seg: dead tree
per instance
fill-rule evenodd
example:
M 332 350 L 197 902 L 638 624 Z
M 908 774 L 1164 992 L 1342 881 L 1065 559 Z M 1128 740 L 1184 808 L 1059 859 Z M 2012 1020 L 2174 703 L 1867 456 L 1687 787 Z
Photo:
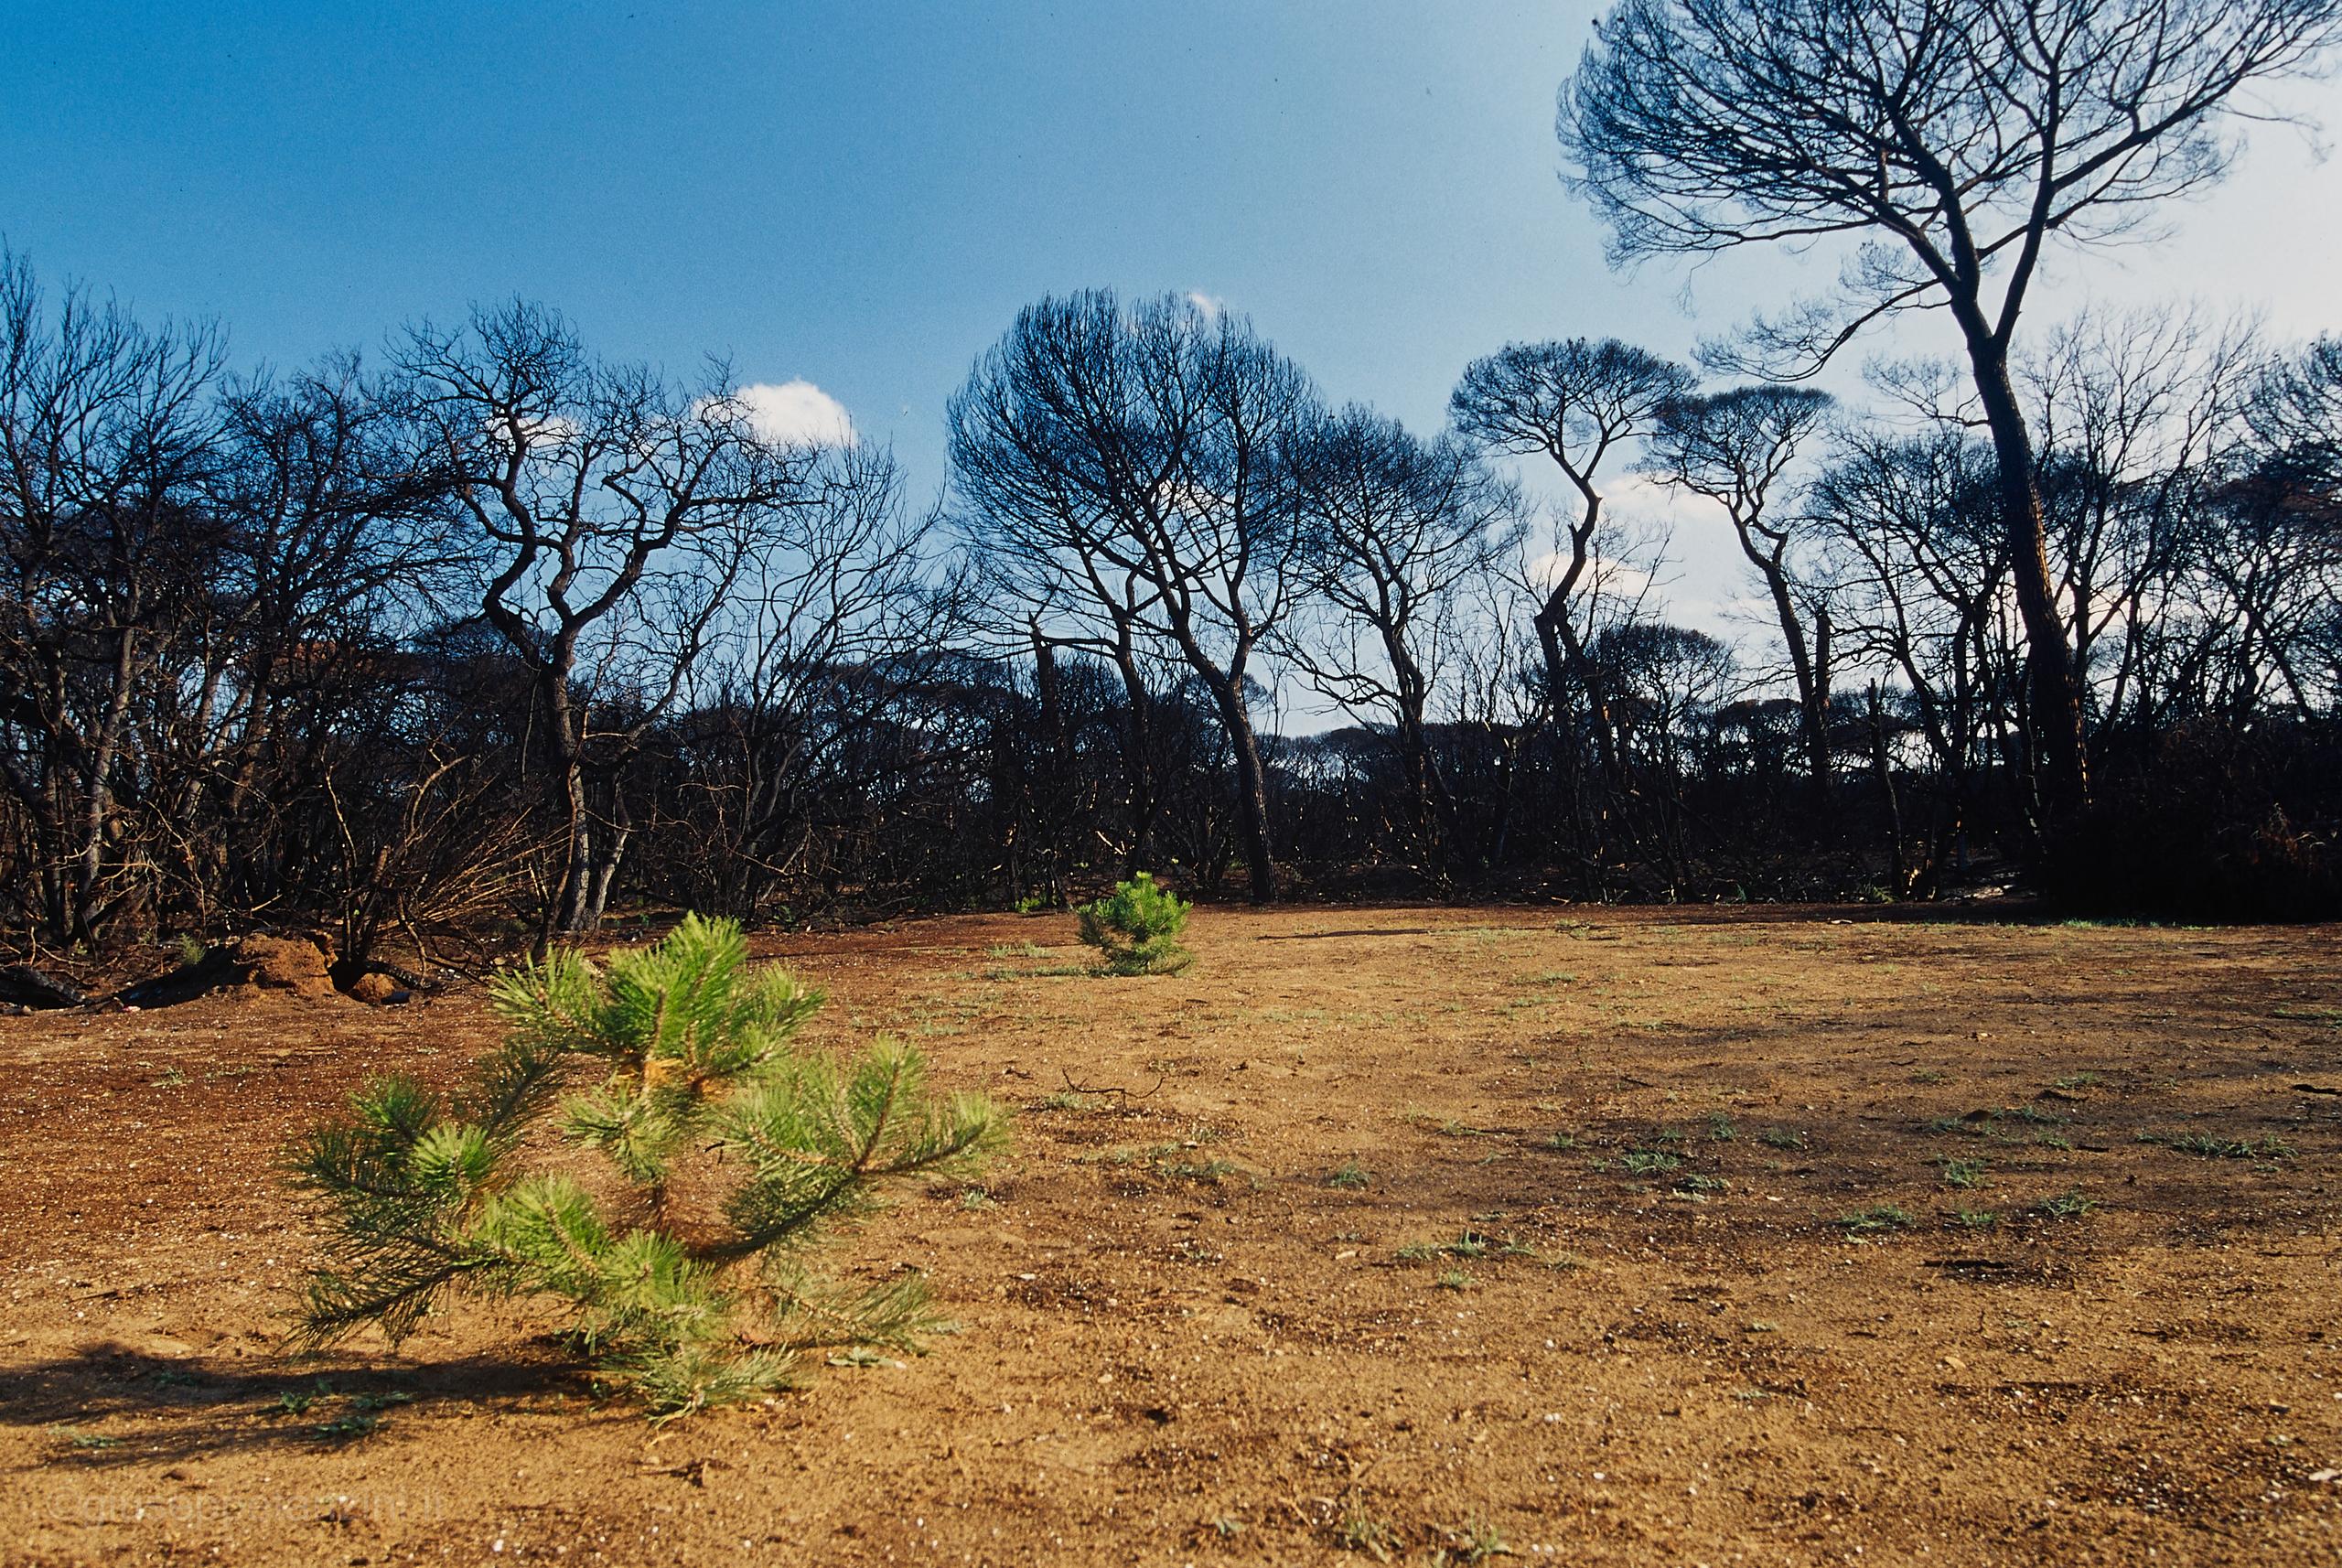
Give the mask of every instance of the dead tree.
M 1315 403 L 1306 378 L 1237 317 L 1170 296 L 1125 307 L 1110 291 L 1096 291 L 1030 306 L 951 403 L 954 482 L 982 525 L 1026 559 L 1052 563 L 1062 602 L 1079 602 L 1084 615 L 1152 640 L 1176 657 L 1210 697 L 1232 755 L 1251 895 L 1257 903 L 1274 897 L 1276 883 L 1266 779 L 1247 691 L 1248 675 L 1268 636 L 1295 604 L 1298 544 L 1294 485 L 1283 456 Z
M 1776 504 L 1799 452 L 1828 419 L 1833 402 L 1825 392 L 1793 386 L 1758 385 L 1683 399 L 1671 405 L 1650 444 L 1649 467 L 1658 477 L 1715 502 L 1727 515 L 1742 551 L 1765 585 L 1789 660 L 1799 707 L 1801 737 L 1818 803 L 1825 804 L 1832 769 L 1829 722 L 1831 676 L 1827 607 L 1816 604 L 1797 578 L 1789 555 L 1797 532 L 1794 510 Z
M 1455 791 L 1429 742 L 1428 719 L 1433 690 L 1464 611 L 1459 589 L 1493 571 L 1523 534 L 1520 494 L 1490 473 L 1468 444 L 1452 435 L 1426 441 L 1369 409 L 1353 405 L 1312 424 L 1299 435 L 1291 461 L 1303 505 L 1303 565 L 1317 613 L 1295 618 L 1284 640 L 1290 658 L 1319 691 L 1351 711 L 1380 715 L 1389 725 L 1404 776 L 1411 825 L 1436 866 L 1458 838 Z
M 1755 328 L 1748 360 L 1788 378 L 1810 372 L 1873 321 L 1912 307 L 1943 307 L 1954 320 L 1994 451 L 2006 559 L 2024 624 L 2036 720 L 2054 814 L 2070 814 L 2089 799 L 2082 693 L 2053 592 L 2030 428 L 2010 375 L 2018 324 L 2052 245 L 2086 245 L 2138 231 L 2159 206 L 2218 179 L 2231 160 L 2247 90 L 2321 66 L 2342 27 L 2339 0 L 1623 0 L 1611 10 L 1561 99 L 1558 131 L 1577 185 L 1610 222 L 1617 260 L 1844 236 L 1857 242 L 1835 296 Z
M 1546 456 L 1568 483 L 1574 501 L 1560 526 L 1559 550 L 1534 622 L 1558 714 L 1573 683 L 1585 699 L 1605 778 L 1622 795 L 1628 789 L 1628 770 L 1604 674 L 1588 654 L 1593 633 L 1585 600 L 1600 572 L 1596 545 L 1605 523 L 1602 470 L 1655 428 L 1664 410 L 1693 389 L 1692 377 L 1682 367 L 1620 340 L 1573 340 L 1514 345 L 1470 364 L 1451 398 L 1450 412 L 1459 430 L 1494 450 Z
M 532 675 L 550 804 L 567 842 L 543 908 L 543 933 L 584 929 L 596 921 L 632 832 L 618 770 L 650 722 L 670 707 L 744 571 L 785 510 L 802 500 L 817 457 L 812 448 L 765 441 L 720 369 L 703 388 L 686 391 L 649 369 L 596 360 L 555 312 L 518 302 L 474 315 L 462 329 L 414 328 L 400 350 L 393 387 L 470 530 L 483 580 L 478 607 Z

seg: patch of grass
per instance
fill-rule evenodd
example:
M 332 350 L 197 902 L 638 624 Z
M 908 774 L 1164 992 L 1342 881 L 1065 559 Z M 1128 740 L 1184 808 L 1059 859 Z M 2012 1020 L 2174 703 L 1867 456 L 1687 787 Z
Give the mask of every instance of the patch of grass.
M 1474 1520 L 1446 1533 L 1455 1544 L 1454 1552 L 1435 1553 L 1434 1558 L 1467 1564 L 1480 1564 L 1494 1557 L 1517 1555 L 1498 1528 L 1487 1520 Z
M 1450 1270 L 1442 1273 L 1434 1282 L 1436 1287 L 1460 1293 L 1472 1287 L 1474 1281 L 1471 1275 L 1461 1270 Z
M 2060 1090 L 2072 1091 L 2085 1090 L 2098 1086 L 2102 1081 L 2099 1074 L 2090 1071 L 2082 1071 L 2061 1076 L 2054 1080 L 2053 1086 Z
M 1908 1082 L 1917 1085 L 1935 1085 L 1949 1081 L 1949 1074 L 1939 1069 L 1927 1068 L 1909 1074 Z
M 1440 1116 L 1418 1108 L 1412 1107 L 1402 1112 L 1401 1119 L 1411 1125 L 1427 1129 L 1442 1136 L 1456 1138 L 1472 1138 L 1485 1135 L 1485 1131 L 1456 1119 Z
M 1911 1229 L 1915 1222 L 1909 1212 L 1893 1204 L 1881 1204 L 1851 1212 L 1839 1218 L 1834 1223 L 1848 1235 L 1884 1234 Z
M 1167 1180 L 1189 1180 L 1215 1187 L 1225 1177 L 1237 1174 L 1241 1168 L 1231 1161 L 1215 1158 L 1204 1160 L 1180 1160 L 1158 1161 L 1155 1165 L 1156 1174 Z
M 66 1438 L 74 1449 L 84 1451 L 100 1451 L 120 1446 L 124 1440 L 120 1437 L 91 1432 L 74 1426 L 56 1423 L 48 1428 L 50 1434 Z
M 2219 1138 L 2206 1134 L 2190 1133 L 2165 1140 L 2167 1146 L 2178 1151 L 2208 1158 L 2261 1159 L 2273 1160 L 2292 1157 L 2299 1152 L 2292 1145 L 2273 1136 L 2264 1137 L 2257 1143 Z
M 1730 1182 L 1724 1177 L 1697 1173 L 1691 1173 L 1680 1176 L 1674 1186 L 1677 1191 L 1693 1194 L 1714 1194 L 1730 1191 Z
M 350 1402 L 352 1408 L 360 1412 L 376 1412 L 413 1402 L 414 1395 L 403 1391 L 391 1391 L 380 1393 L 354 1395 Z
M 1578 1146 L 1576 1136 L 1566 1131 L 1557 1131 L 1539 1142 L 1537 1146 L 1550 1152 L 1563 1153 L 1571 1152 Z
M 1989 1163 L 1981 1158 L 1962 1159 L 1944 1158 L 1939 1161 L 1942 1178 L 1946 1186 L 1961 1189 L 1971 1189 L 1982 1186 Z
M 1681 1156 L 1661 1150 L 1636 1148 L 1626 1151 L 1620 1157 L 1618 1165 L 1627 1175 L 1638 1177 L 1647 1177 L 1671 1174 L 1682 1165 Z
M 1325 1185 L 1330 1187 L 1349 1190 L 1360 1190 L 1368 1187 L 1370 1182 L 1370 1175 L 1353 1158 L 1345 1161 L 1325 1178 Z
M 1390 1563 L 1400 1544 L 1396 1532 L 1387 1524 L 1360 1514 L 1352 1514 L 1335 1530 L 1335 1544 L 1342 1550 L 1364 1553 L 1379 1563 Z
M 1974 1230 L 1988 1231 L 1996 1228 L 1999 1222 L 1999 1215 L 1993 1211 L 1962 1208 L 1956 1208 L 1951 1212 L 1954 1222 L 1961 1228 Z
M 1145 1164 L 1155 1176 L 1166 1180 L 1190 1180 L 1216 1186 L 1221 1178 L 1239 1173 L 1241 1166 L 1224 1159 L 1195 1157 L 1198 1141 L 1193 1138 L 1144 1147 L 1123 1147 L 1111 1150 L 1102 1157 L 1103 1163 L 1119 1167 Z
M 2097 1202 L 2076 1188 L 2043 1200 L 2034 1206 L 2036 1211 L 2052 1219 L 2064 1220 L 2079 1219 L 2087 1216 L 2098 1207 Z
M 152 1087 L 163 1089 L 176 1089 L 185 1086 L 189 1080 L 177 1066 L 166 1069 L 163 1073 L 150 1081 Z
M 963 1210 L 979 1211 L 997 1208 L 997 1200 L 987 1191 L 981 1187 L 972 1187 L 963 1189 L 959 1196 L 959 1205 Z
M 1708 1135 L 1713 1142 L 1732 1142 L 1737 1135 L 1736 1127 L 1731 1116 L 1724 1112 L 1711 1112 L 1707 1117 Z
M 351 1441 L 370 1434 L 379 1428 L 382 1419 L 380 1414 L 370 1412 L 355 1411 L 335 1420 L 320 1423 L 313 1429 L 316 1436 L 321 1440 L 331 1442 Z
M 1045 1096 L 1035 1103 L 1035 1108 L 1041 1111 L 1085 1112 L 1097 1108 L 1105 1097 L 1062 1090 Z
M 1808 1135 L 1800 1130 L 1774 1126 L 1765 1129 L 1757 1134 L 1758 1141 L 1767 1146 L 1780 1150 L 1801 1151 L 1808 1147 Z

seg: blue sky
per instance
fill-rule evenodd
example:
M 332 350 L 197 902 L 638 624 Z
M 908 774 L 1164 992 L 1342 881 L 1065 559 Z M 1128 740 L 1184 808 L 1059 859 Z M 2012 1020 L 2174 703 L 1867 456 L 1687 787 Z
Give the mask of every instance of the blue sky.
M 0 0 L 0 232 L 52 279 L 73 275 L 115 292 L 145 312 L 222 318 L 242 360 L 298 361 L 334 345 L 376 346 L 399 323 L 519 293 L 560 306 L 602 351 L 690 372 L 705 351 L 726 353 L 746 381 L 811 381 L 843 403 L 865 435 L 893 442 L 921 493 L 942 482 L 942 402 L 1024 302 L 1084 285 L 1206 293 L 1246 312 L 1337 398 L 1362 398 L 1429 427 L 1464 363 L 1513 338 L 1616 333 L 1674 353 L 1821 272 L 1822 263 L 1773 255 L 1620 279 L 1604 268 L 1598 227 L 1558 186 L 1552 95 L 1585 42 L 1593 5 L 1458 0 L 978 5 L 729 3 L 267 4 Z M 2184 214 L 2177 240 L 2089 263 L 2063 291 L 2261 307 L 2281 332 L 2342 327 L 2331 259 L 2342 251 L 2342 169 L 2274 130 L 2222 193 Z M 1694 530 L 1677 547 L 1694 599 L 1731 577 L 1717 538 Z M 2342 130 L 2342 94 L 2323 87 L 2298 99 Z

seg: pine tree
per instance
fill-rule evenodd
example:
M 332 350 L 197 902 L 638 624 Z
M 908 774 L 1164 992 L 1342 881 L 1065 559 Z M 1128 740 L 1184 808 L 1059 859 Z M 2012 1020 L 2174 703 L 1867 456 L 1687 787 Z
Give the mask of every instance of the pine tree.
M 1138 871 L 1131 880 L 1118 883 L 1112 894 L 1077 910 L 1080 937 L 1104 952 L 1106 971 L 1120 975 L 1175 973 L 1191 964 L 1194 956 L 1177 941 L 1191 906 L 1156 885 L 1146 871 Z
M 890 1184 L 969 1173 L 1004 1141 L 1001 1113 L 981 1096 L 928 1094 L 922 1057 L 908 1044 L 883 1038 L 850 1063 L 790 1042 L 822 998 L 775 966 L 752 972 L 736 923 L 689 917 L 650 950 L 614 955 L 606 970 L 570 951 L 506 972 L 490 993 L 508 1036 L 447 1101 L 407 1077 L 379 1079 L 352 1097 L 346 1118 L 314 1131 L 293 1159 L 295 1180 L 330 1205 L 327 1262 L 309 1276 L 294 1342 L 317 1348 L 372 1325 L 397 1342 L 453 1292 L 551 1298 L 579 1345 L 664 1418 L 788 1385 L 810 1350 L 863 1345 L 916 1350 L 920 1336 L 940 1330 L 916 1274 L 865 1288 L 813 1273 L 811 1254 L 844 1222 L 878 1208 Z M 552 1167 L 550 1139 L 596 1154 L 603 1178 L 588 1184 Z

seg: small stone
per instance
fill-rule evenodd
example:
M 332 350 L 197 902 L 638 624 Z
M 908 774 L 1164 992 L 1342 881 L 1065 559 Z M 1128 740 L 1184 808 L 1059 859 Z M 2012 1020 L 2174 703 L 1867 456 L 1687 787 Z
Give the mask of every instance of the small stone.
M 1946 1354 L 1941 1359 L 1941 1365 L 1953 1371 L 1964 1370 L 1966 1364 L 1963 1359 L 1956 1354 Z

